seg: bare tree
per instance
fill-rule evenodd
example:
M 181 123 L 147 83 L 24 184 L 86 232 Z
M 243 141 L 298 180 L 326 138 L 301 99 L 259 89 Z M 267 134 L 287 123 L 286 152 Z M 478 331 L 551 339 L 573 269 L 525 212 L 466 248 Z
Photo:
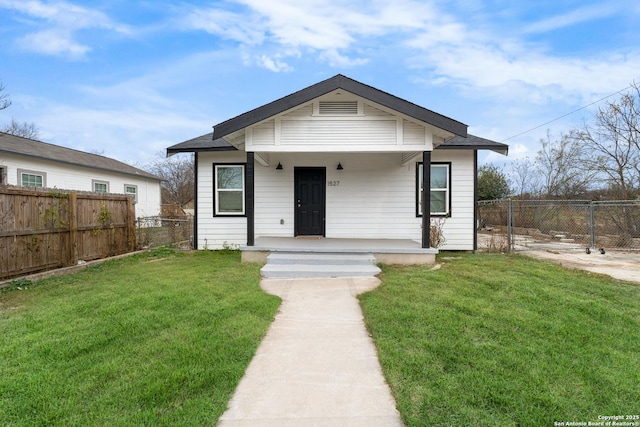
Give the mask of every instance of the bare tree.
M 619 199 L 632 199 L 640 195 L 640 87 L 634 83 L 631 90 L 616 101 L 610 102 L 599 109 L 593 120 L 584 124 L 582 128 L 574 130 L 572 135 L 574 140 L 585 148 L 585 154 L 581 158 L 586 171 L 596 171 L 602 183 L 601 187 L 607 187 L 612 192 L 612 196 Z
M 32 139 L 36 139 L 39 135 L 39 130 L 33 122 L 29 123 L 25 122 L 21 123 L 12 118 L 10 123 L 0 129 L 3 132 L 17 136 Z M 9 107 L 12 103 L 8 94 L 3 92 L 6 90 L 4 84 L 0 80 L 0 110 L 3 110 Z
M 5 87 L 1 80 L 0 83 L 0 110 L 3 110 L 7 108 L 11 105 L 11 100 L 10 102 L 9 94 L 5 93 L 3 93 L 5 89 Z
M 514 160 L 511 164 L 509 175 L 514 187 L 514 192 L 521 199 L 528 197 L 537 196 L 540 192 L 540 177 L 536 170 L 535 162 L 528 157 L 522 159 Z
M 29 123 L 25 122 L 19 123 L 13 117 L 9 124 L 5 125 L 2 131 L 9 134 L 25 138 L 32 139 L 37 139 L 39 136 L 39 130 L 33 122 Z
M 162 189 L 162 199 L 163 204 L 172 204 L 183 207 L 194 198 L 194 184 L 195 178 L 194 159 L 194 155 L 177 155 L 169 158 L 157 160 L 150 164 L 146 169 L 150 172 L 163 178 Z
M 541 140 L 542 148 L 537 154 L 535 161 L 537 171 L 542 179 L 542 196 L 552 198 L 565 198 L 569 199 L 578 197 L 586 193 L 593 179 L 594 171 L 582 167 L 582 159 L 584 155 L 583 146 L 571 135 L 561 135 L 560 140 L 552 141 L 548 132 L 546 140 Z

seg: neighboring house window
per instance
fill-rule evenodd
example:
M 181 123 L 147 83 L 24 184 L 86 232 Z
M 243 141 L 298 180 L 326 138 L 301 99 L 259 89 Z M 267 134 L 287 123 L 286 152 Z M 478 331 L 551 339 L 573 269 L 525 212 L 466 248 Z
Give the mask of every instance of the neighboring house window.
M 21 186 L 28 187 L 46 187 L 46 173 L 33 171 L 24 170 L 18 169 L 18 181 Z
M 0 185 L 3 185 L 8 184 L 7 179 L 7 167 L 5 166 L 0 166 Z
M 450 215 L 450 202 L 451 198 L 450 183 L 450 173 L 451 165 L 447 163 L 431 163 L 431 170 L 430 206 L 430 214 L 436 216 L 443 216 Z M 422 216 L 422 172 L 423 164 L 418 162 L 417 179 L 417 216 Z
M 134 203 L 137 203 L 137 185 L 133 185 L 125 184 L 124 187 L 124 191 L 126 195 L 133 195 Z
M 245 191 L 244 169 L 244 165 L 214 165 L 214 193 L 215 215 L 244 215 L 244 189 Z
M 109 191 L 109 183 L 105 181 L 103 181 L 93 180 L 92 183 L 93 191 L 99 193 L 108 193 Z

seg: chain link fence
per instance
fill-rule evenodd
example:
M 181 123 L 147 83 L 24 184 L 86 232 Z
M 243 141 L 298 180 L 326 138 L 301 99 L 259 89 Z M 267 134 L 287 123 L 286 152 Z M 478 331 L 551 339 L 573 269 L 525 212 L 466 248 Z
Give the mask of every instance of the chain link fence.
M 155 248 L 163 246 L 172 246 L 178 249 L 185 250 L 190 250 L 193 246 L 193 216 L 188 215 L 176 218 L 164 218 L 159 216 L 145 217 L 138 218 L 136 222 L 138 245 L 140 249 L 146 249 Z
M 502 251 L 536 249 L 559 251 L 566 250 L 600 251 L 613 250 L 640 250 L 640 201 L 605 201 L 601 202 L 585 201 L 532 200 L 528 201 L 506 199 L 493 201 L 482 201 L 478 203 L 479 233 L 479 245 L 489 249 Z

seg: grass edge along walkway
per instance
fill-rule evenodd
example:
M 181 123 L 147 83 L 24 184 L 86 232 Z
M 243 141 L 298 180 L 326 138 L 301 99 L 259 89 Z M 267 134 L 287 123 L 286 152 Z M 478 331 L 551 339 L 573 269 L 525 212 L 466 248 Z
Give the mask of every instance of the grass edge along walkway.
M 76 274 L 39 281 L 37 285 L 21 282 L 14 289 L 2 290 L 0 298 L 0 425 L 22 426 L 153 425 L 213 425 L 222 413 L 273 319 L 280 303 L 278 298 L 264 293 L 259 286 L 259 266 L 239 264 L 239 253 L 202 251 L 186 254 L 160 250 L 96 265 Z
M 619 415 L 637 416 L 640 412 L 640 289 L 637 285 L 583 272 L 568 270 L 554 264 L 517 255 L 479 254 L 459 254 L 440 258 L 441 269 L 431 270 L 429 266 L 400 267 L 383 265 L 382 283 L 379 288 L 360 297 L 367 327 L 374 339 L 385 376 L 391 388 L 406 426 L 444 426 L 479 425 L 514 426 L 551 426 L 555 423 L 599 421 L 598 416 Z

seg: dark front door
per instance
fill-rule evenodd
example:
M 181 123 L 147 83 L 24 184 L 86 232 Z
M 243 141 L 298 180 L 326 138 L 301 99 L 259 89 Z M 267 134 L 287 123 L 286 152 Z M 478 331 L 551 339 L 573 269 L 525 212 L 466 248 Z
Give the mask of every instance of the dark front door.
M 295 234 L 298 235 L 313 235 L 324 236 L 325 211 L 325 168 L 295 168 Z

